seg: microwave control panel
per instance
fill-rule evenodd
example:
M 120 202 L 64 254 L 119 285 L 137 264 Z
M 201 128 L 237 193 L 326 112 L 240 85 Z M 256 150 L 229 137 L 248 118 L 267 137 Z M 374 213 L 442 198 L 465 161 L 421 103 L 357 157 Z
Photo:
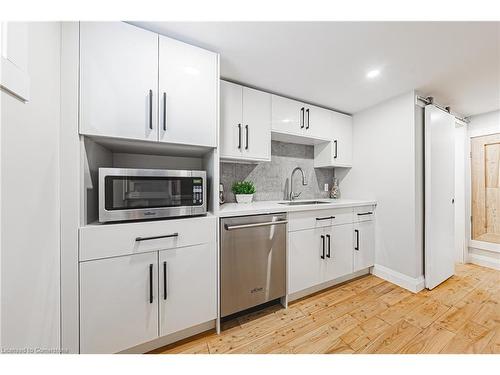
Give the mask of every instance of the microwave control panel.
M 194 178 L 193 181 L 193 204 L 198 205 L 204 204 L 203 203 L 203 180 L 200 178 Z

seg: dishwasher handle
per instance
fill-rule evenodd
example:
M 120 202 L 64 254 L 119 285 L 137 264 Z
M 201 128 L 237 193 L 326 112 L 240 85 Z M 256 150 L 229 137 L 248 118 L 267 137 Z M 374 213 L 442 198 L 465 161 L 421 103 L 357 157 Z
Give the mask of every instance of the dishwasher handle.
M 277 221 L 265 222 L 260 223 L 256 223 L 237 225 L 231 225 L 231 226 L 226 224 L 224 225 L 225 229 L 229 231 L 233 230 L 249 228 L 253 228 L 257 227 L 268 226 L 283 224 L 287 224 L 289 222 L 286 220 L 281 220 Z

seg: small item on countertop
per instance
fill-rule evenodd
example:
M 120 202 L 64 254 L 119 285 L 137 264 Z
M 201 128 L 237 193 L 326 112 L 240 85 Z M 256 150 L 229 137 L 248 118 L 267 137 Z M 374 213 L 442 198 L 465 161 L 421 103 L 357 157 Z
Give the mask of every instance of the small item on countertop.
M 236 181 L 232 186 L 232 191 L 235 195 L 237 203 L 251 203 L 253 198 L 253 194 L 254 194 L 256 190 L 253 182 L 249 181 Z
M 225 203 L 224 192 L 224 186 L 221 182 L 219 185 L 219 204 L 221 204 L 221 205 Z
M 341 198 L 340 197 L 340 189 L 338 183 L 338 178 L 334 177 L 332 187 L 330 191 L 330 198 L 335 199 Z

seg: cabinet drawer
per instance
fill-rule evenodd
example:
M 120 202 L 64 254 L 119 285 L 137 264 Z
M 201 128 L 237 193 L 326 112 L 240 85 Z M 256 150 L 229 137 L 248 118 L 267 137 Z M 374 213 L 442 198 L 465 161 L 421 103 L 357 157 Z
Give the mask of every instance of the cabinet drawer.
M 350 223 L 353 223 L 353 212 L 352 208 L 339 208 L 337 209 L 320 210 L 297 212 L 289 213 L 289 223 L 288 225 L 289 231 L 293 231 L 317 228 Z
M 168 220 L 133 223 L 112 224 L 92 225 L 80 228 L 80 261 L 95 259 L 174 248 L 212 242 L 216 241 L 216 217 L 200 217 L 175 220 Z
M 375 206 L 373 205 L 370 205 L 366 206 L 356 207 L 354 210 L 354 221 L 357 222 L 369 221 L 374 219 L 375 213 Z

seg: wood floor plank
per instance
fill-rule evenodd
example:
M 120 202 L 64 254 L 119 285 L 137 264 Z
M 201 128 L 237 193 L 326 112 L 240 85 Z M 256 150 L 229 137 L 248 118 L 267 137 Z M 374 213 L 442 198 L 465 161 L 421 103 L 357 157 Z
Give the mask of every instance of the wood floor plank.
M 413 294 L 403 299 L 399 302 L 391 306 L 385 311 L 377 315 L 379 317 L 388 323 L 393 324 L 397 322 L 403 318 L 420 305 L 427 299 L 425 296 L 418 294 Z
M 357 320 L 346 314 L 346 315 L 338 318 L 326 324 L 320 326 L 302 335 L 296 337 L 282 346 L 271 351 L 271 353 L 325 353 L 332 349 L 332 343 L 339 339 L 343 332 L 352 328 L 359 324 Z
M 491 339 L 485 346 L 481 353 L 486 354 L 500 354 L 500 327 L 497 327 L 494 334 Z
M 390 327 L 388 323 L 377 317 L 374 317 L 361 324 L 349 331 L 345 333 L 340 338 L 349 345 L 353 350 L 358 351 L 364 348 L 368 345 L 379 336 L 382 332 Z
M 409 323 L 403 319 L 387 329 L 367 346 L 358 352 L 366 354 L 384 354 L 397 353 L 413 338 L 423 330 Z
M 403 354 L 437 354 L 448 344 L 455 335 L 455 333 L 449 331 L 441 325 L 433 324 L 422 331 L 409 341 L 399 352 Z
M 213 330 L 156 350 L 151 353 L 179 354 L 184 353 L 382 353 L 500 353 L 500 272 L 475 265 L 457 265 L 455 276 L 433 289 L 414 294 L 371 274 L 323 291 L 290 304 L 288 310 L 276 305 L 222 323 L 222 333 L 218 336 Z
M 405 319 L 413 325 L 422 329 L 426 328 L 443 315 L 451 308 L 433 299 L 431 299 L 426 301 L 408 314 Z
M 448 330 L 456 333 L 465 325 L 467 321 L 481 309 L 484 302 L 489 298 L 489 294 L 482 290 L 476 289 L 471 292 L 458 303 L 452 307 L 444 314 L 439 318 L 438 323 Z M 480 322 L 483 317 L 479 316 L 478 315 L 478 319 Z M 489 318 L 489 314 L 485 316 Z
M 477 312 L 470 318 L 470 321 L 474 322 L 490 329 L 494 329 L 500 326 L 500 303 L 490 299 L 481 304 L 481 305 Z
M 494 336 L 495 332 L 473 322 L 467 322 L 455 335 L 441 351 L 441 353 L 450 354 L 466 354 L 481 353 L 490 342 Z

